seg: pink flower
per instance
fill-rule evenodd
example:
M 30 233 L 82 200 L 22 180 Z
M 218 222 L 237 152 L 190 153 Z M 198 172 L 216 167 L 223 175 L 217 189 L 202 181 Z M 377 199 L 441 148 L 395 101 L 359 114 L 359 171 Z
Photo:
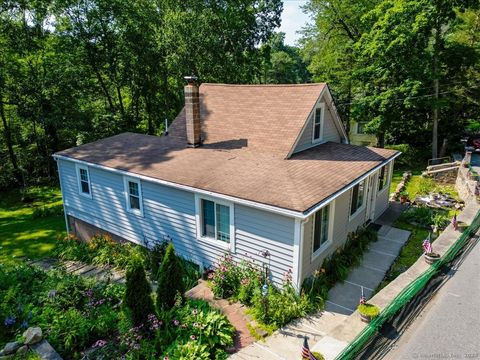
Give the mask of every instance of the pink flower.
M 165 360 L 169 360 L 169 358 L 170 357 L 166 356 L 162 359 Z
M 177 319 L 173 320 L 173 324 L 176 326 L 178 326 L 180 324 L 179 320 L 175 320 Z
M 97 340 L 93 346 L 95 348 L 99 348 L 103 347 L 108 343 L 104 340 Z
M 196 336 L 195 335 L 191 335 L 190 338 L 192 340 L 196 340 Z

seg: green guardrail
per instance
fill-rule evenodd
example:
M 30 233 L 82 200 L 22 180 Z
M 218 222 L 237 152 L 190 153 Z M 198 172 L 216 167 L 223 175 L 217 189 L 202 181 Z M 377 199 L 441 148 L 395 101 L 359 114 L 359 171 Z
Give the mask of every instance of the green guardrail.
M 439 268 L 453 260 L 457 254 L 463 247 L 473 234 L 475 234 L 480 227 L 480 211 L 479 211 L 468 228 L 466 228 L 462 234 L 452 246 L 447 251 L 440 260 L 431 265 L 424 273 L 414 280 L 396 296 L 388 306 L 383 309 L 380 314 L 367 325 L 357 336 L 334 360 L 347 360 L 354 359 L 355 355 L 360 351 L 367 342 L 378 330 L 384 323 L 390 319 L 421 290 L 422 290 L 429 281 L 439 270 Z

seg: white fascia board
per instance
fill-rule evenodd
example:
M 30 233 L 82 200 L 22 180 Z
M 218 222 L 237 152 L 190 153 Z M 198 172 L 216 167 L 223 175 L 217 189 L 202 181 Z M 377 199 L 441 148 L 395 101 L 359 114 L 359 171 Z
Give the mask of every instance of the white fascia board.
M 53 154 L 54 159 L 58 159 L 73 162 L 77 164 L 87 165 L 91 168 L 95 168 L 114 173 L 139 179 L 166 186 L 191 192 L 198 194 L 210 196 L 246 206 L 252 207 L 290 217 L 303 219 L 304 217 L 302 212 L 287 209 L 244 199 L 218 193 L 180 184 L 159 179 L 126 171 L 113 168 L 76 159 L 61 155 Z
M 337 192 L 328 197 L 308 210 L 303 213 L 304 218 L 309 216 L 344 193 L 352 188 L 359 183 L 365 179 L 373 173 L 385 165 L 390 163 L 402 153 L 398 151 L 398 153 L 378 165 L 377 166 L 361 176 L 351 183 Z

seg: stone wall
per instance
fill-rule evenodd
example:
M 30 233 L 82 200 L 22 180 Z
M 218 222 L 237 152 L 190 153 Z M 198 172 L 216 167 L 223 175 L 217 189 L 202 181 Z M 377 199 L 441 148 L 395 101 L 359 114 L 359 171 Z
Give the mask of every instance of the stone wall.
M 115 241 L 122 243 L 128 241 L 121 237 L 99 228 L 95 226 L 85 222 L 70 215 L 69 214 L 68 219 L 71 234 L 72 234 L 79 239 L 83 241 L 89 241 L 93 237 L 100 234 L 109 236 Z

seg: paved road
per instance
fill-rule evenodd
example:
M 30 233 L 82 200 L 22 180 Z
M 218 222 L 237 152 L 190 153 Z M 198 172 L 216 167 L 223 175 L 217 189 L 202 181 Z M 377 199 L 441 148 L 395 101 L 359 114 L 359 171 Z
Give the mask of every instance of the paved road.
M 477 243 L 453 276 L 439 291 L 409 328 L 402 336 L 386 357 L 387 360 L 418 359 L 480 359 L 480 245 L 477 239 Z

